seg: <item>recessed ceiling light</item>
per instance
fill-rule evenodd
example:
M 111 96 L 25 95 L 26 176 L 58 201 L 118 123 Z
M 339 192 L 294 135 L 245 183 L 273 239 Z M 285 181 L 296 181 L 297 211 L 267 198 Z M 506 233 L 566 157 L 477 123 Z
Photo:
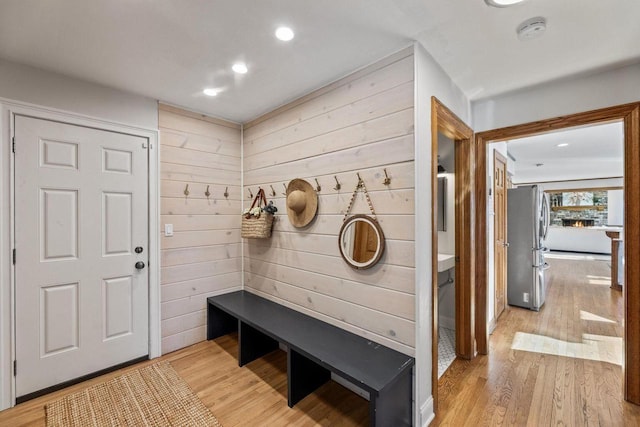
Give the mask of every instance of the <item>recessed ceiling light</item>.
M 558 146 L 556 147 L 565 147 L 569 145 L 568 143 L 561 143 L 556 145 Z
M 284 41 L 289 41 L 293 39 L 294 37 L 294 33 L 292 29 L 288 27 L 282 27 L 276 28 L 275 35 L 279 40 Z
M 234 64 L 233 63 L 232 70 L 235 72 L 239 74 L 246 74 L 248 71 L 246 64 L 239 62 Z
M 217 95 L 218 93 L 219 92 L 215 89 L 211 88 L 207 88 L 203 90 L 203 93 L 208 96 L 210 96 L 212 97 Z
M 545 31 L 547 26 L 546 23 L 546 19 L 543 17 L 535 17 L 526 20 L 519 25 L 516 30 L 519 39 L 524 41 L 525 40 L 533 39 L 541 36 Z
M 508 7 L 522 2 L 525 0 L 485 0 L 485 1 L 489 6 L 498 7 Z

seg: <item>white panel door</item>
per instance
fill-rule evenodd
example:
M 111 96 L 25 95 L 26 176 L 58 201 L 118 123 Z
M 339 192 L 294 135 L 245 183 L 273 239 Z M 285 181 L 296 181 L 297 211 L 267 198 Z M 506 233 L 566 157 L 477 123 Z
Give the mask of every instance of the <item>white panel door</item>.
M 15 153 L 16 341 L 16 395 L 20 397 L 148 354 L 148 269 L 135 263 L 148 260 L 148 204 L 147 140 L 140 137 L 28 117 L 15 116 Z M 136 247 L 143 248 L 141 253 L 136 253 Z

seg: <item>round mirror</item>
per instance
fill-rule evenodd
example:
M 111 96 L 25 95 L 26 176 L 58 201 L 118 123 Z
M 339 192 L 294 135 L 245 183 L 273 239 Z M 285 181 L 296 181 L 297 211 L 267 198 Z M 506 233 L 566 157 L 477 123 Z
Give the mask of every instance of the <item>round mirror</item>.
M 341 228 L 339 235 L 339 246 L 340 252 L 345 261 L 352 267 L 358 269 L 366 269 L 375 265 L 380 259 L 384 251 L 384 236 L 381 228 L 376 220 L 366 215 L 355 215 L 346 219 Z

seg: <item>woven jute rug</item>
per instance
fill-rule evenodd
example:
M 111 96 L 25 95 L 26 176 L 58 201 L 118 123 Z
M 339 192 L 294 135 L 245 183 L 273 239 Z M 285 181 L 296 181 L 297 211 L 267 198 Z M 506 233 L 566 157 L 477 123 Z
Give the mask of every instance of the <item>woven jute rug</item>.
M 187 384 L 176 372 L 168 362 L 161 362 L 127 373 L 110 380 L 69 395 L 45 406 L 47 427 L 128 426 L 194 426 L 221 427 L 218 421 L 191 390 Z

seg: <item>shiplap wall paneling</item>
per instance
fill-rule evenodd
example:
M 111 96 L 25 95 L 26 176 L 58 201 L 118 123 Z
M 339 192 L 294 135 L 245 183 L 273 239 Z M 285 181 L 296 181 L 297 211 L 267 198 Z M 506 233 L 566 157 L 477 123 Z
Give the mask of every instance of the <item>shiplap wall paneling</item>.
M 413 56 L 411 51 L 403 51 L 245 125 L 244 134 L 244 193 L 263 187 L 279 209 L 272 238 L 263 240 L 246 239 L 243 246 L 245 277 L 245 289 L 406 353 L 413 354 L 415 346 L 414 189 L 414 114 Z M 338 235 L 345 211 L 357 182 L 358 171 L 365 181 L 386 237 L 387 248 L 379 264 L 368 270 L 353 270 L 341 259 L 338 247 Z M 323 189 L 319 193 L 318 215 L 312 224 L 302 229 L 292 227 L 287 218 L 282 185 L 295 178 L 305 179 L 315 187 L 317 179 Z M 360 192 L 351 213 L 370 213 L 364 197 Z M 383 184 L 385 167 L 392 180 L 389 186 Z M 342 188 L 335 191 L 336 177 Z M 271 186 L 276 190 L 276 196 L 270 196 Z
M 161 306 L 162 352 L 167 353 L 203 340 L 206 336 L 206 297 L 239 289 L 242 285 L 241 259 L 242 249 L 240 234 L 240 213 L 242 204 L 241 183 L 241 131 L 238 125 L 160 104 L 159 116 L 161 165 L 160 169 L 161 183 L 161 261 Z M 164 224 L 173 224 L 174 234 L 171 238 L 164 235 Z M 185 197 L 184 190 L 188 184 L 189 195 Z M 207 186 L 211 196 L 206 196 Z M 224 198 L 225 190 L 230 194 Z

